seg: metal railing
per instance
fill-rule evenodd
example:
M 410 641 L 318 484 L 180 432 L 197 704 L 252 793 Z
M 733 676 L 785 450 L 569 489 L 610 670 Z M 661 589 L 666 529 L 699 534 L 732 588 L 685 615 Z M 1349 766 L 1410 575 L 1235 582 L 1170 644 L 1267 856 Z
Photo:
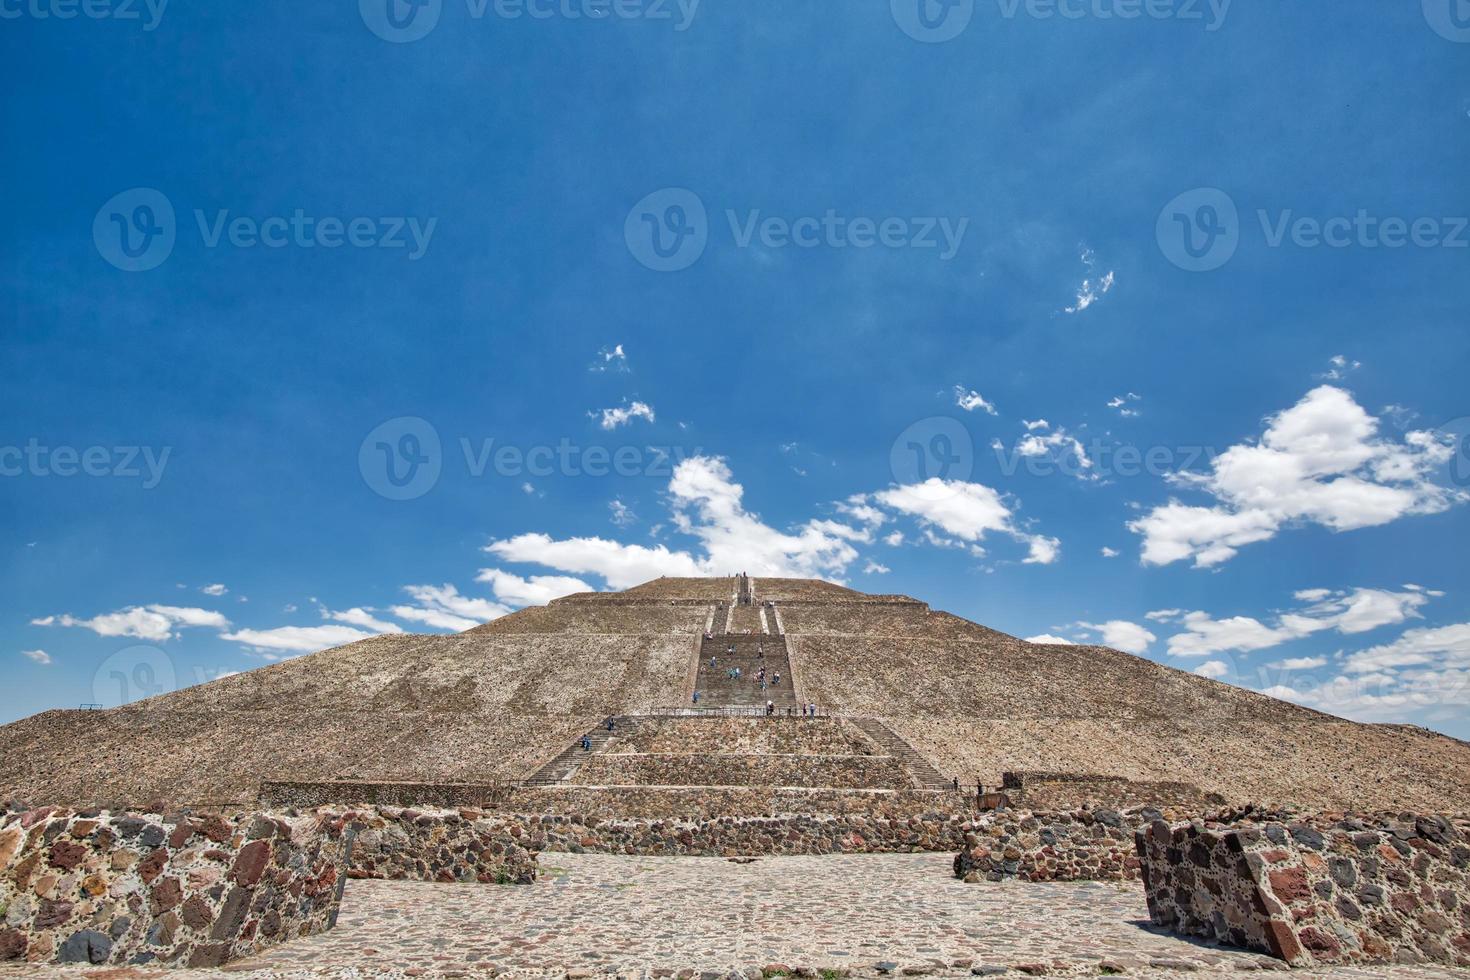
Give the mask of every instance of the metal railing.
M 767 717 L 767 708 L 762 705 L 743 706 L 697 707 L 692 706 L 670 707 L 653 707 L 641 710 L 636 715 L 662 717 Z M 805 712 L 802 706 L 776 707 L 770 717 L 819 718 L 831 717 L 825 709 L 817 708 L 815 714 Z

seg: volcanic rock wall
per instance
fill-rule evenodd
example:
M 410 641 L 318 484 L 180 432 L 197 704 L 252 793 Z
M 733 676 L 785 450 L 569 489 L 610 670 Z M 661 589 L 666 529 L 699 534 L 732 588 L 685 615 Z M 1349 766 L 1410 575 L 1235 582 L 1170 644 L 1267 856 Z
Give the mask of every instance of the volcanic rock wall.
M 905 768 L 889 756 L 826 756 L 713 753 L 652 753 L 648 754 L 603 754 L 587 756 L 570 780 L 575 784 L 611 786 L 810 786 L 834 788 L 894 788 L 911 784 Z
M 490 817 L 475 811 L 425 812 L 387 808 L 365 811 L 347 811 L 333 816 L 357 827 L 349 878 L 401 879 L 440 882 L 470 882 L 526 885 L 536 879 L 536 855 L 522 844 L 527 836 L 523 823 Z
M 237 818 L 145 815 L 72 811 L 48 808 L 7 815 L 0 829 L 0 960 L 94 964 L 162 963 L 213 967 L 279 942 L 328 929 L 336 919 L 347 839 L 341 824 L 313 816 L 289 820 L 269 813 Z
M 1335 821 L 1262 822 L 1228 827 L 1156 822 L 1137 834 L 1136 845 L 1144 865 L 1147 897 L 1152 920 L 1177 932 L 1269 952 L 1293 965 L 1432 961 L 1470 967 L 1470 826 L 1438 817 L 1399 816 Z
M 1138 879 L 1141 865 L 1134 851 L 1134 831 L 1160 814 L 1155 810 L 1116 811 L 1101 809 L 1056 813 L 1036 813 L 1001 811 L 987 815 L 967 826 L 962 849 L 954 860 L 955 876 L 971 883 L 1015 878 L 1027 881 L 1129 880 Z

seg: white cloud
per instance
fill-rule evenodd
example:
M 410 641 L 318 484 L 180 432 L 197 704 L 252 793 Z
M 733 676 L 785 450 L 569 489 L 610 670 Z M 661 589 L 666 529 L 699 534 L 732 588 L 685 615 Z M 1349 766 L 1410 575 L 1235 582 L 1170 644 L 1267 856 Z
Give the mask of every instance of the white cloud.
M 1196 611 L 1186 614 L 1182 621 L 1187 631 L 1168 638 L 1168 651 L 1173 656 L 1202 656 L 1225 651 L 1247 652 L 1271 647 L 1326 630 L 1349 635 L 1401 622 L 1419 615 L 1417 610 L 1430 600 L 1425 594 L 1417 592 L 1398 593 L 1372 589 L 1359 588 L 1348 591 L 1310 589 L 1297 592 L 1295 597 L 1312 602 L 1309 606 L 1277 616 L 1275 625 L 1268 625 L 1252 617 L 1238 616 L 1217 620 L 1204 612 Z
M 22 655 L 39 665 L 49 665 L 53 663 L 52 659 L 44 650 L 38 649 L 21 651 Z
M 1056 539 L 1024 531 L 1015 524 L 1008 502 L 999 494 L 983 485 L 936 479 L 869 494 L 854 494 L 833 506 L 855 522 L 814 517 L 782 531 L 744 508 L 744 490 L 721 457 L 696 456 L 678 463 L 668 486 L 667 500 L 673 527 L 698 541 L 698 547 L 687 549 L 629 544 L 598 537 L 555 539 L 544 533 L 527 533 L 489 543 L 484 550 L 504 561 L 540 565 L 567 573 L 600 576 L 609 588 L 624 589 L 661 576 L 711 576 L 746 570 L 753 575 L 840 578 L 861 557 L 857 547 L 875 543 L 876 530 L 896 512 L 919 519 L 923 539 L 938 546 L 974 549 L 987 532 L 1000 532 L 1028 545 L 1028 563 L 1046 563 L 1056 560 L 1060 546 Z M 883 542 L 894 547 L 907 539 L 897 529 L 884 536 Z M 883 566 L 875 561 L 866 571 Z
M 1274 629 L 1251 617 L 1239 616 L 1218 620 L 1212 619 L 1207 613 L 1196 611 L 1185 614 L 1182 621 L 1187 631 L 1170 637 L 1168 641 L 1168 651 L 1171 656 L 1186 657 L 1203 656 L 1226 651 L 1245 652 L 1273 647 L 1298 635 L 1289 631 Z
M 601 575 L 612 589 L 626 588 L 660 576 L 699 576 L 728 574 L 735 569 L 758 575 L 790 575 L 800 577 L 840 576 L 859 555 L 852 544 L 871 541 L 871 531 L 830 520 L 810 520 L 786 533 L 771 527 L 743 508 L 744 487 L 734 481 L 726 463 L 720 458 L 698 456 L 679 462 L 670 481 L 668 498 L 675 528 L 697 539 L 704 550 L 702 555 L 661 545 L 652 548 L 597 538 L 552 539 L 549 535 L 532 533 L 490 543 L 485 550 L 507 561 L 539 564 L 565 572 Z M 863 502 L 858 499 L 849 502 L 852 507 Z
M 863 570 L 864 574 L 886 574 L 890 572 L 890 568 L 876 561 L 869 559 L 866 563 Z
M 1141 413 L 1130 405 L 1141 400 L 1141 396 L 1131 391 L 1124 395 L 1116 396 L 1107 402 L 1107 407 L 1116 410 L 1120 417 L 1127 418 L 1139 417 Z
M 1307 657 L 1289 658 L 1271 663 L 1267 666 L 1280 670 L 1307 670 L 1319 668 L 1329 663 L 1326 657 L 1317 657 Z
M 1024 642 L 1040 645 L 1075 645 L 1074 642 L 1065 638 L 1049 634 L 1042 634 L 1025 638 Z
M 629 371 L 628 359 L 622 344 L 617 344 L 610 348 L 604 347 L 600 349 L 589 368 L 591 372 L 598 373 L 610 371 L 625 373 Z
M 698 562 L 686 552 L 674 551 L 662 545 L 652 548 L 636 545 L 627 545 L 600 538 L 576 538 L 556 540 L 542 533 L 527 533 L 486 545 L 484 550 L 507 561 L 537 564 L 567 572 L 601 575 L 612 589 L 624 589 L 664 575 L 680 577 L 704 575 Z
M 1060 540 L 1054 537 L 1049 537 L 1042 535 L 1031 535 L 1025 539 L 1028 545 L 1028 556 L 1023 560 L 1022 564 L 1037 564 L 1048 565 L 1056 562 L 1060 556 Z
M 404 590 L 418 605 L 396 605 L 390 610 L 397 618 L 420 623 L 436 628 L 461 632 L 503 616 L 513 611 L 506 606 L 489 600 L 464 596 L 451 584 L 441 586 L 419 585 L 406 586 Z
M 1079 287 L 1074 305 L 1064 309 L 1067 314 L 1074 314 L 1085 310 L 1110 291 L 1115 281 L 1115 275 L 1114 271 L 1109 271 L 1097 279 L 1085 278 Z
M 1075 625 L 1079 628 L 1101 635 L 1104 645 L 1133 654 L 1143 654 L 1157 637 L 1146 628 L 1138 624 L 1122 620 L 1112 620 L 1099 624 L 1080 622 Z
M 477 573 L 476 581 L 487 583 L 498 600 L 510 606 L 544 605 L 557 598 L 572 594 L 596 591 L 592 586 L 578 578 L 548 575 L 521 577 L 498 569 L 486 568 Z
M 962 542 L 979 543 L 987 533 L 1002 533 L 1027 544 L 1030 551 L 1025 563 L 1047 564 L 1056 560 L 1059 553 L 1058 539 L 1023 532 L 1015 526 L 1012 512 L 1002 494 L 982 484 L 931 478 L 922 483 L 900 486 L 873 494 L 872 498 L 881 505 L 917 518 L 924 527 L 926 539 L 939 546 L 954 546 Z M 952 537 L 948 540 L 934 533 L 936 528 Z
M 628 527 L 637 521 L 637 516 L 621 499 L 615 498 L 609 502 L 610 519 L 613 524 L 621 528 Z
M 1348 656 L 1343 673 L 1322 683 L 1275 689 L 1283 696 L 1302 704 L 1359 721 L 1428 724 L 1462 720 L 1470 706 L 1470 622 L 1435 628 L 1420 628 L 1407 631 L 1397 640 Z
M 1152 611 L 1145 613 L 1145 618 L 1152 621 L 1170 621 L 1179 618 L 1185 611 L 1181 609 L 1163 609 Z
M 1064 309 L 1067 314 L 1074 314 L 1087 309 L 1111 289 L 1115 280 L 1114 271 L 1108 271 L 1100 277 L 1086 277 L 1079 287 L 1074 305 Z M 1092 249 L 1084 246 L 1080 258 L 1089 271 L 1096 269 L 1095 253 Z
M 225 585 L 216 583 L 204 586 L 199 590 L 204 594 L 217 597 L 226 594 L 229 590 Z
M 1437 513 L 1470 498 L 1466 491 L 1439 486 L 1430 479 L 1431 471 L 1450 458 L 1452 447 L 1430 432 L 1409 432 L 1400 443 L 1378 438 L 1379 423 L 1340 388 L 1324 385 L 1309 392 L 1293 407 L 1269 418 L 1259 443 L 1236 444 L 1213 461 L 1210 473 L 1177 473 L 1170 481 L 1203 491 L 1215 499 L 1211 506 L 1189 506 L 1173 500 L 1127 526 L 1144 538 L 1142 557 L 1146 564 L 1162 565 L 1192 557 L 1196 567 L 1208 567 L 1231 559 L 1243 545 L 1272 539 L 1284 526 L 1317 524 L 1338 532 L 1386 524 L 1408 515 Z
M 1351 360 L 1343 354 L 1333 355 L 1329 360 L 1329 369 L 1316 377 L 1332 381 L 1339 381 L 1345 379 L 1348 375 L 1362 366 L 1360 361 Z
M 1114 558 L 1119 556 L 1120 552 L 1110 547 L 1105 546 L 1101 548 L 1101 556 L 1107 558 Z
M 645 402 L 635 400 L 629 404 L 619 407 L 604 408 L 597 412 L 588 413 L 595 418 L 600 415 L 600 427 L 605 430 L 612 430 L 629 423 L 636 418 L 641 418 L 651 423 L 655 421 L 655 413 L 653 408 Z
M 955 385 L 954 392 L 957 406 L 967 412 L 982 410 L 988 414 L 994 416 L 998 414 L 996 407 L 977 392 L 972 389 L 968 390 L 962 385 Z
M 1052 429 L 1044 419 L 1032 422 L 1022 421 L 1028 433 L 1018 439 L 1013 449 L 1014 455 L 1031 458 L 1053 457 L 1060 461 L 1073 460 L 1075 465 L 1060 466 L 1062 470 L 1079 479 L 1094 480 L 1098 478 L 1092 471 L 1093 465 L 1082 442 L 1063 427 Z M 992 441 L 992 447 L 998 450 L 1004 450 L 1004 443 L 997 439 Z
M 247 629 L 223 633 L 223 639 L 245 645 L 268 654 L 293 654 L 310 653 L 368 638 L 374 634 L 343 625 L 321 625 L 308 627 L 286 626 L 263 630 Z M 269 655 L 267 659 L 280 659 Z
M 852 517 L 866 525 L 873 527 L 883 524 L 887 519 L 887 515 L 877 508 L 866 503 L 866 495 L 858 494 L 850 497 L 845 501 L 836 505 L 838 511 Z M 901 532 L 892 532 L 896 535 L 902 540 Z
M 1210 660 L 1196 667 L 1192 673 L 1211 679 L 1216 679 L 1230 674 L 1230 667 L 1226 662 L 1218 660 Z
M 1398 670 L 1409 667 L 1437 670 L 1470 670 L 1470 622 L 1435 628 L 1420 628 L 1408 630 L 1397 640 L 1391 643 L 1375 646 L 1349 656 L 1344 667 L 1345 672 L 1351 674 L 1363 674 Z
M 113 637 L 124 636 L 160 642 L 176 637 L 178 627 L 209 627 L 223 629 L 230 625 L 230 621 L 220 613 L 198 608 L 153 604 L 145 607 L 136 606 L 86 619 L 80 619 L 69 614 L 48 616 L 31 620 L 32 625 L 78 627 L 88 629 L 101 636 Z
M 403 632 L 403 628 L 397 624 L 377 618 L 372 610 L 359 607 L 354 607 L 346 610 L 336 611 L 322 609 L 323 618 L 363 628 L 375 634 L 398 633 Z

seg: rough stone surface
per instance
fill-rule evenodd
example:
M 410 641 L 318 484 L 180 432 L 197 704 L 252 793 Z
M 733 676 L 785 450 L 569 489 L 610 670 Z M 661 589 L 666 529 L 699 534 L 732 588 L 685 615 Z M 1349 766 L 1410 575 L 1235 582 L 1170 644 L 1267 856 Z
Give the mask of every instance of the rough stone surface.
M 1029 881 L 1133 880 L 1140 877 L 1140 862 L 1134 850 L 1133 832 L 1151 818 L 1146 811 L 1080 811 L 1056 814 L 1001 811 L 981 817 L 966 827 L 964 846 L 954 860 L 954 875 L 968 882 L 997 881 L 1013 878 Z
M 1024 976 L 1023 965 L 1036 975 L 1097 978 L 1105 961 L 1142 980 L 1248 976 L 1282 964 L 1261 954 L 1203 946 L 1138 924 L 1148 916 L 1140 887 L 1126 883 L 988 883 L 969 886 L 947 875 L 947 858 L 935 854 L 778 858 L 740 864 L 718 859 L 558 855 L 534 885 L 513 887 L 349 880 L 338 928 L 228 965 L 229 976 L 323 978 L 432 977 L 621 977 L 627 980 L 774 980 L 780 967 L 802 980 L 889 976 Z M 1292 971 L 1292 976 L 1349 980 L 1451 980 L 1464 974 L 1428 965 Z
M 1136 845 L 1145 869 L 1146 891 L 1152 922 L 1179 932 L 1267 952 L 1293 965 L 1360 963 L 1433 962 L 1470 967 L 1470 821 L 1406 814 L 1301 818 L 1291 814 L 1253 813 L 1231 823 L 1198 821 L 1171 826 L 1160 819 L 1136 834 Z
M 0 728 L 0 793 L 67 804 L 141 806 L 159 798 L 174 806 L 246 805 L 267 779 L 486 784 L 525 779 L 603 718 L 690 704 L 697 650 L 715 603 L 732 601 L 734 579 L 665 580 L 616 594 L 569 597 L 513 614 L 455 636 L 380 636 L 106 711 L 50 711 Z M 1470 746 L 1420 730 L 1355 724 L 1105 648 L 1036 646 L 899 596 L 868 596 L 827 582 L 756 578 L 752 596 L 783 621 L 797 701 L 814 702 L 829 714 L 880 718 L 946 778 L 997 786 L 1004 771 L 1116 776 L 1138 783 L 1185 783 L 1235 802 L 1251 799 L 1439 811 L 1470 799 Z M 1031 805 L 1061 807 L 1090 802 L 1118 807 L 1129 801 L 1053 798 Z M 252 752 L 239 753 L 242 732 L 251 732 Z
M 294 818 L 244 816 L 234 819 L 105 812 L 82 815 L 63 808 L 7 813 L 0 824 L 0 840 L 20 842 L 0 850 L 8 856 L 0 868 L 0 960 L 78 964 L 120 964 L 140 961 L 217 963 L 256 952 L 272 942 L 324 930 L 336 909 L 336 883 L 344 865 L 344 824 L 318 815 Z M 259 927 L 268 916 L 281 925 L 268 934 Z

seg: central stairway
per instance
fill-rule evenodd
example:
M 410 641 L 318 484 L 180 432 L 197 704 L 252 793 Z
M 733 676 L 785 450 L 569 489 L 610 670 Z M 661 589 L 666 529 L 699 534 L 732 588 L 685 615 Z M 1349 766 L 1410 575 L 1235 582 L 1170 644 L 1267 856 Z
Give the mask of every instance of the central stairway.
M 745 708 L 758 709 L 771 702 L 776 713 L 783 714 L 797 706 L 787 645 L 784 636 L 755 633 L 718 635 L 702 640 L 695 689 L 700 694 L 698 703 L 690 706 L 699 709 Z M 759 679 L 761 668 L 765 668 L 767 683 L 763 690 Z M 739 667 L 740 678 L 731 678 L 728 671 Z M 771 683 L 779 675 L 779 683 Z

